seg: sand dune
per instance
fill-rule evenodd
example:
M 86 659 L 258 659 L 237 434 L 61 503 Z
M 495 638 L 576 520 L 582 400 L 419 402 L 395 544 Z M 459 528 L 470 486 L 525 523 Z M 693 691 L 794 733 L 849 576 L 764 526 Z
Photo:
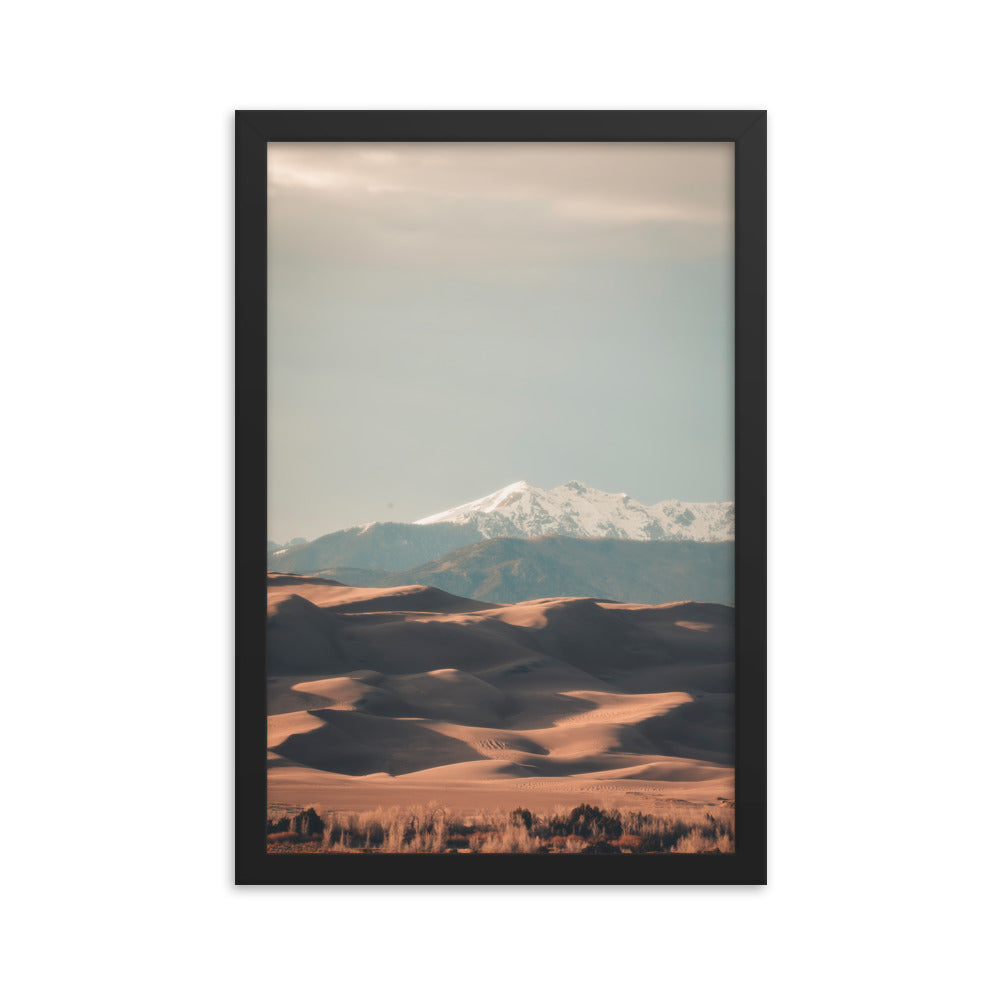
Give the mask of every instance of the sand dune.
M 540 808 L 590 800 L 648 808 L 667 798 L 704 802 L 734 797 L 732 608 L 687 602 L 655 606 L 614 603 L 571 597 L 500 606 L 456 597 L 430 587 L 357 588 L 322 579 L 273 574 L 268 577 L 268 731 L 269 801 L 275 806 L 314 803 L 328 808 L 351 809 L 435 800 L 480 808 L 507 804 Z

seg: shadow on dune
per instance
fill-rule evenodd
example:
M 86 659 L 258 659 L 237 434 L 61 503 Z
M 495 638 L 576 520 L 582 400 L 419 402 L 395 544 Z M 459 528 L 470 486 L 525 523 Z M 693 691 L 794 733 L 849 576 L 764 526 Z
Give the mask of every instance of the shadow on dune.
M 694 701 L 681 705 L 664 715 L 645 720 L 636 724 L 636 729 L 663 753 L 670 756 L 699 758 L 722 764 L 733 764 L 735 757 L 735 698 L 729 694 L 700 694 Z
M 300 674 L 329 674 L 352 669 L 341 642 L 342 621 L 298 594 L 292 593 L 268 612 L 266 632 L 267 671 L 270 677 Z
M 481 759 L 481 755 L 462 741 L 440 734 L 413 720 L 384 718 L 357 712 L 345 712 L 333 710 L 316 710 L 309 713 L 325 723 L 319 728 L 293 735 L 272 749 L 286 758 L 306 766 L 347 775 L 363 775 L 381 773 L 396 775 L 438 766 Z

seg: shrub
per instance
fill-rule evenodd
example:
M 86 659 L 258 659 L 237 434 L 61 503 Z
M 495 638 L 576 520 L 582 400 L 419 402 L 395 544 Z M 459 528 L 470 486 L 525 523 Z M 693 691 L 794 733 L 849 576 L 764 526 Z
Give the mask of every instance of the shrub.
M 525 829 L 530 831 L 532 829 L 533 817 L 531 812 L 524 808 L 517 808 L 512 812 L 511 817 L 515 822 L 519 821 L 523 825 Z
M 322 820 L 312 807 L 299 813 L 291 820 L 290 826 L 293 832 L 303 836 L 310 836 L 322 835 L 325 826 Z
M 568 818 L 568 825 L 571 832 L 588 839 L 594 838 L 611 839 L 616 839 L 622 835 L 623 830 L 619 812 L 603 812 L 597 807 L 585 804 L 573 809 Z

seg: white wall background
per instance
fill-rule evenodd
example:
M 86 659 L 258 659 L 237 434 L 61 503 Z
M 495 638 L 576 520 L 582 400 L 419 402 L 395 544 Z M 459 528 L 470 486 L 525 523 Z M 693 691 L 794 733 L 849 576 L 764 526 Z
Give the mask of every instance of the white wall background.
M 3 47 L 2 203 L 4 530 L 3 845 L 6 975 L 16 996 L 272 997 L 281 995 L 664 996 L 985 996 L 994 982 L 997 845 L 997 400 L 998 146 L 994 9 L 984 3 L 564 3 L 429 3 L 25 3 L 6 11 Z M 770 795 L 770 885 L 765 889 L 236 889 L 231 886 L 232 161 L 233 108 L 768 108 L 770 144 Z

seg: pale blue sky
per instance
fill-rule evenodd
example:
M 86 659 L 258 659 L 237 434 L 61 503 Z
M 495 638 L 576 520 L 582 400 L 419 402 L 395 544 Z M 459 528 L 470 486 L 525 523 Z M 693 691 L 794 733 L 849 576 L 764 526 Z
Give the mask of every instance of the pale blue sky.
M 350 144 L 314 143 L 269 146 L 269 538 L 316 535 L 372 520 L 414 520 L 523 479 L 545 488 L 573 479 L 650 504 L 663 499 L 720 500 L 733 498 L 732 144 Z

